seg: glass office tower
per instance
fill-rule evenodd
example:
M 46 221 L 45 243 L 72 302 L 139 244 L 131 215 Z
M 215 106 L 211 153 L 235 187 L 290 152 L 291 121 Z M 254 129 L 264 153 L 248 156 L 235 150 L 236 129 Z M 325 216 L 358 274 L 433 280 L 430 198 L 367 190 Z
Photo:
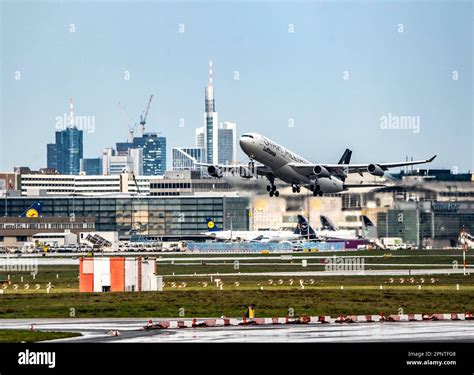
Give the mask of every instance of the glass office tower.
M 55 135 L 55 144 L 47 144 L 47 167 L 56 169 L 61 174 L 77 175 L 80 171 L 80 161 L 83 157 L 83 131 L 79 130 L 75 127 L 69 127 L 61 131 L 57 131 Z
M 145 133 L 142 137 L 133 137 L 133 142 L 122 142 L 116 143 L 116 147 L 118 155 L 126 155 L 129 149 L 134 149 L 141 148 L 143 151 L 143 176 L 153 176 L 164 175 L 167 164 L 167 142 L 166 138 L 155 133 Z

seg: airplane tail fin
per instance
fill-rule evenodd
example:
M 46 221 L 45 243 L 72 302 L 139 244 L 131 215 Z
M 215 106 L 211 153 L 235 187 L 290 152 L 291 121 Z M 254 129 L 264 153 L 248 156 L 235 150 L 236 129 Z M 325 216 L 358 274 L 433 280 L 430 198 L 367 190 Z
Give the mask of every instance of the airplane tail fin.
M 351 159 L 352 151 L 350 149 L 346 149 L 339 161 L 338 164 L 349 164 Z
M 309 224 L 305 217 L 301 215 L 298 215 L 298 221 L 294 234 L 297 234 L 308 239 L 313 239 L 317 236 L 314 230 Z
M 221 231 L 221 227 L 220 229 L 215 222 L 214 222 L 212 218 L 208 217 L 206 217 L 208 231 L 213 232 L 217 231 Z
M 19 217 L 31 217 L 36 218 L 41 216 L 43 204 L 41 202 L 37 201 L 38 202 L 35 202 L 22 213 Z
M 364 238 L 370 239 L 374 239 L 378 238 L 378 234 L 376 225 L 367 217 L 367 216 L 363 215 L 361 217 L 363 233 Z
M 337 231 L 338 229 L 336 225 L 327 217 L 323 215 L 321 215 L 320 218 L 321 226 L 321 230 L 332 231 Z

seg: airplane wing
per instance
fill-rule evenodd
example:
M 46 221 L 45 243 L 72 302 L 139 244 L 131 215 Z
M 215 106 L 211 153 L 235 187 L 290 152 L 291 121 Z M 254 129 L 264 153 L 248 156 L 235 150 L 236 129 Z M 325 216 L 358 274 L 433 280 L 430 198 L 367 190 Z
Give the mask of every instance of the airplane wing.
M 377 184 L 365 183 L 362 183 L 358 184 L 344 184 L 344 187 L 348 189 L 353 188 L 360 188 L 377 187 L 385 187 L 388 185 L 384 184 Z
M 314 169 L 317 165 L 325 168 L 332 174 L 341 176 L 342 174 L 353 173 L 358 173 L 362 175 L 363 172 L 369 172 L 369 167 L 379 167 L 383 172 L 391 168 L 428 163 L 432 162 L 436 157 L 435 155 L 427 160 L 410 161 L 390 163 L 382 163 L 350 164 L 311 164 L 291 163 L 287 164 L 294 169 L 299 173 L 309 176 L 310 175 L 314 175 Z

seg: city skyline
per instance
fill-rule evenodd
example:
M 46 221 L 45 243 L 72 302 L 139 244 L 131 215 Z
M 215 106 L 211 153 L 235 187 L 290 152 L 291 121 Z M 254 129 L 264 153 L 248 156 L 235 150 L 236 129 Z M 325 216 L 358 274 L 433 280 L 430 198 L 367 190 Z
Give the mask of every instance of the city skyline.
M 68 99 L 74 96 L 77 115 L 94 117 L 94 129 L 84 129 L 84 158 L 93 158 L 120 140 L 127 141 L 129 129 L 116 103 L 122 101 L 137 122 L 149 92 L 156 95 L 147 123 L 147 132 L 161 132 L 168 140 L 168 160 L 172 148 L 194 145 L 195 128 L 202 122 L 202 88 L 206 81 L 206 65 L 212 60 L 219 107 L 224 119 L 239 124 L 239 134 L 250 131 L 262 133 L 315 162 L 335 162 L 346 146 L 354 150 L 353 162 L 369 162 L 375 159 L 404 160 L 406 155 L 421 158 L 439 153 L 431 168 L 473 169 L 472 108 L 472 36 L 469 32 L 471 4 L 357 4 L 352 15 L 338 4 L 308 3 L 289 6 L 282 4 L 205 4 L 202 10 L 194 4 L 183 6 L 165 3 L 107 5 L 101 4 L 18 4 L 3 2 L 2 46 L 3 51 L 2 82 L 1 139 L 0 171 L 10 171 L 15 166 L 45 167 L 45 146 L 52 141 L 57 119 L 67 112 Z M 398 131 L 391 125 L 403 116 L 414 118 L 413 127 Z M 27 148 L 17 130 L 27 129 L 32 141 Z M 215 24 L 200 23 L 204 14 L 210 15 Z M 271 5 L 274 17 L 261 21 Z M 113 20 L 125 20 L 126 13 L 128 19 L 121 30 Z M 11 33 L 13 22 L 19 26 L 19 35 Z M 230 11 L 234 13 L 233 20 L 223 16 Z M 134 23 L 137 15 L 143 20 L 139 25 Z M 262 27 L 251 27 L 258 19 Z M 74 59 L 67 57 L 72 47 Z M 239 149 L 238 159 L 245 161 Z
M 137 175 L 149 176 L 158 175 L 164 175 L 167 162 L 166 138 L 145 131 L 145 121 L 140 114 L 142 136 L 134 136 L 136 125 L 129 128 L 131 138 L 126 142 L 116 142 L 115 147 L 107 147 L 103 149 L 101 156 L 89 158 L 83 158 L 82 152 L 83 132 L 76 127 L 77 120 L 74 115 L 73 99 L 70 98 L 70 116 L 64 116 L 65 129 L 56 131 L 56 143 L 47 143 L 47 168 L 56 170 L 61 174 L 100 174 L 107 175 L 121 173 L 126 169 Z M 175 156 L 180 159 L 187 158 L 192 163 L 186 168 L 195 169 L 194 161 L 201 163 L 229 164 L 236 163 L 237 141 L 237 129 L 236 124 L 228 121 L 218 123 L 213 92 L 212 75 L 212 61 L 209 61 L 209 82 L 205 89 L 205 102 L 204 125 L 195 129 L 196 135 L 196 148 L 181 147 L 171 148 L 171 170 L 175 169 Z M 77 152 L 76 146 L 69 141 L 71 132 L 80 134 L 75 142 L 79 142 L 81 152 Z M 182 161 L 178 161 L 176 169 L 182 169 Z M 64 145 L 63 138 L 69 142 Z M 205 159 L 202 161 L 201 152 Z M 210 147 L 210 153 L 206 149 Z M 151 94 L 150 103 L 153 96 Z M 158 142 L 155 146 L 154 142 Z
M 73 98 L 70 98 L 70 114 L 61 119 L 65 129 L 55 132 L 56 143 L 47 143 L 47 168 L 56 170 L 61 174 L 69 174 L 90 173 L 107 175 L 120 173 L 125 170 L 131 171 L 136 175 L 152 176 L 165 174 L 167 161 L 166 138 L 155 133 L 145 132 L 145 122 L 140 114 L 142 136 L 134 136 L 136 126 L 129 127 L 130 139 L 126 142 L 116 142 L 114 147 L 104 147 L 101 156 L 96 157 L 84 158 L 82 154 L 83 142 L 83 131 L 76 126 L 77 119 L 74 114 Z M 208 84 L 205 88 L 205 102 L 204 125 L 195 129 L 196 137 L 196 146 L 193 151 L 188 147 L 172 147 L 171 152 L 171 166 L 167 168 L 174 171 L 175 167 L 174 157 L 176 156 L 181 159 L 185 156 L 193 163 L 186 168 L 195 169 L 194 160 L 199 163 L 230 164 L 237 162 L 237 128 L 236 123 L 226 121 L 219 123 L 215 106 L 214 89 L 212 79 L 212 61 L 209 61 L 209 79 Z M 73 138 L 79 145 L 80 152 L 76 151 L 77 146 L 69 141 L 70 133 L 79 134 Z M 199 155 L 198 160 L 193 156 Z M 181 165 L 176 169 L 182 169 Z M 202 159 L 200 153 L 204 154 Z

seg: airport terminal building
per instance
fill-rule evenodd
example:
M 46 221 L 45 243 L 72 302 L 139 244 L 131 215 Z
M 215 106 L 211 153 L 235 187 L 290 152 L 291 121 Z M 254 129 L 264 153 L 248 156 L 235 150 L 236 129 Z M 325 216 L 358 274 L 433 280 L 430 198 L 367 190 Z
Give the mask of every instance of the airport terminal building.
M 360 218 L 361 215 L 366 215 L 376 224 L 379 238 L 397 238 L 416 247 L 422 246 L 436 248 L 452 247 L 457 245 L 462 227 L 469 233 L 474 233 L 474 173 L 455 174 L 448 170 L 418 170 L 407 174 L 399 174 L 395 180 L 387 181 L 387 186 L 375 189 L 354 189 L 342 194 L 329 194 L 322 197 L 316 197 L 287 193 L 286 198 L 277 200 L 261 195 L 253 200 L 251 221 L 253 229 L 276 229 L 281 227 L 290 230 L 294 228 L 296 215 L 301 214 L 306 215 L 313 228 L 318 228 L 320 215 L 327 215 L 340 229 L 356 231 L 359 236 L 363 234 Z M 367 179 L 366 183 L 374 182 Z
M 40 201 L 43 205 L 42 218 L 51 217 L 60 217 L 69 219 L 91 217 L 95 219 L 95 231 L 117 231 L 122 239 L 130 236 L 132 230 L 139 234 L 166 240 L 189 239 L 199 239 L 204 237 L 202 233 L 208 231 L 206 217 L 212 217 L 214 222 L 225 229 L 244 230 L 249 230 L 249 199 L 235 195 L 199 194 L 191 196 L 164 196 L 160 197 L 152 196 L 132 196 L 128 195 L 76 197 L 7 197 L 0 206 L 0 217 L 5 216 L 5 222 L 9 218 L 16 220 L 25 210 L 35 202 Z
M 444 202 L 431 201 L 423 202 L 400 202 L 396 204 L 394 208 L 377 214 L 377 221 L 378 235 L 381 237 L 397 237 L 402 238 L 404 242 L 411 243 L 418 246 L 437 248 L 448 247 L 455 247 L 457 243 L 462 227 L 469 233 L 474 233 L 474 203 L 470 201 Z

